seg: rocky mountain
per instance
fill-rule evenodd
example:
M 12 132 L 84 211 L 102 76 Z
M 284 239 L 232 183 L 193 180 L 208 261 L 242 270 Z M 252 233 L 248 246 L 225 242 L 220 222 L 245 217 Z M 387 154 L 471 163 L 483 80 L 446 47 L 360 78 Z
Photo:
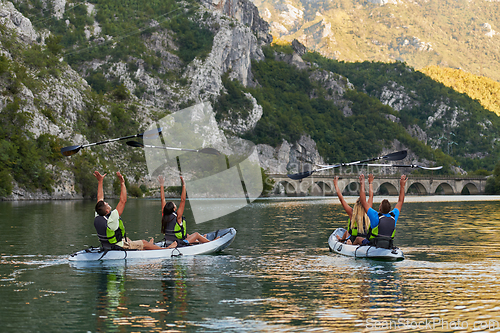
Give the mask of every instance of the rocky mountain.
M 349 0 L 321 1 L 297 0 L 253 0 L 262 16 L 270 25 L 273 36 L 289 42 L 296 39 L 310 49 L 315 50 L 327 57 L 345 61 L 402 61 L 417 69 L 432 65 L 462 69 L 473 74 L 485 76 L 500 82 L 500 71 L 498 67 L 500 56 L 500 6 L 498 1 L 483 0 L 467 1 L 413 1 L 371 0 L 367 1 Z
M 272 46 L 268 23 L 261 18 L 256 7 L 247 0 L 142 2 L 124 6 L 119 2 L 105 0 L 88 3 L 17 1 L 0 3 L 0 86 L 3 92 L 0 98 L 0 196 L 10 199 L 66 199 L 95 195 L 95 181 L 91 172 L 96 169 L 111 172 L 121 170 L 127 177 L 133 194 L 158 186 L 155 178 L 149 176 L 143 152 L 119 143 L 111 143 L 82 149 L 71 157 L 62 157 L 59 147 L 83 144 L 140 133 L 167 115 L 202 102 L 207 105 L 208 116 L 217 120 L 223 141 L 241 137 L 256 143 L 261 166 L 270 174 L 298 171 L 306 160 L 313 163 L 338 162 L 406 148 L 411 150 L 409 161 L 428 165 L 437 161 L 447 165 L 446 172 L 456 170 L 457 161 L 443 152 L 443 131 L 453 129 L 463 138 L 460 154 L 467 155 L 468 161 L 493 155 L 496 147 L 493 141 L 500 128 L 497 119 L 485 119 L 477 126 L 477 114 L 486 111 L 478 104 L 462 100 L 449 89 L 427 94 L 439 84 L 419 76 L 420 86 L 413 86 L 415 71 L 407 67 L 371 63 L 372 68 L 352 68 L 308 52 L 302 43 L 295 41 L 289 46 Z M 390 71 L 392 76 L 377 77 L 373 72 Z M 166 185 L 178 184 L 175 172 Z M 471 162 L 471 170 L 483 166 Z M 113 183 L 105 183 L 111 193 Z M 424 113 L 416 114 L 425 104 Z

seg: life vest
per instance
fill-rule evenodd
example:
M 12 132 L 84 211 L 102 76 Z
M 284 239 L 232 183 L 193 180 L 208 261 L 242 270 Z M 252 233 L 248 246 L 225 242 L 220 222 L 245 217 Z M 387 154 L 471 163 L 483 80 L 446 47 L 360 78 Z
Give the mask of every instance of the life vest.
M 171 241 L 182 240 L 186 238 L 187 234 L 186 222 L 185 221 L 183 216 L 182 219 L 182 225 L 179 225 L 179 223 L 177 223 L 177 214 L 174 212 L 167 217 L 168 221 L 165 230 L 165 240 Z
M 108 227 L 107 222 L 110 214 L 109 214 L 105 216 L 99 216 L 95 217 L 94 221 L 94 225 L 96 229 L 98 237 L 100 241 L 104 248 L 110 248 L 112 247 L 123 239 L 125 235 L 125 229 L 122 221 L 119 217 L 119 228 L 113 231 Z
M 362 237 L 366 237 L 368 235 L 365 233 L 363 234 L 359 233 L 358 235 L 358 226 L 357 221 L 354 221 L 354 226 L 351 230 L 351 221 L 352 220 L 348 219 L 348 231 L 351 236 L 354 236 L 354 238 L 358 236 Z M 363 224 L 364 222 L 365 217 L 363 215 Z
M 387 248 L 392 248 L 394 236 L 395 236 L 395 226 L 396 224 L 395 215 L 392 211 L 389 213 L 390 217 L 378 212 L 379 221 L 378 225 L 374 228 L 369 230 L 368 237 L 370 244 L 378 247 Z

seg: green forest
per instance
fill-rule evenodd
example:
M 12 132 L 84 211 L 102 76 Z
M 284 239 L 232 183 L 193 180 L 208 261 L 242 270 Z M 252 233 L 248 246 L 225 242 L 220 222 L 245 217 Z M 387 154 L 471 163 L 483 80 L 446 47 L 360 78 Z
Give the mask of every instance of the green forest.
M 400 126 L 386 119 L 384 115 L 398 113 L 391 108 L 383 104 L 377 99 L 357 90 L 348 91 L 345 97 L 352 102 L 353 116 L 345 117 L 332 101 L 325 99 L 326 91 L 319 83 L 309 78 L 310 70 L 299 70 L 294 66 L 275 60 L 275 52 L 284 51 L 282 46 L 264 48 L 266 60 L 252 63 L 252 70 L 259 87 L 244 89 L 252 94 L 263 108 L 263 116 L 254 130 L 246 134 L 245 138 L 257 143 L 266 143 L 277 147 L 284 139 L 290 142 L 296 142 L 304 133 L 309 134 L 316 143 L 320 154 L 330 163 L 345 162 L 376 155 L 396 138 L 422 157 L 446 166 L 441 173 L 450 173 L 449 166 L 457 162 L 439 150 L 434 150 L 413 138 Z M 241 109 L 244 105 L 238 95 L 239 89 L 243 89 L 237 82 L 225 80 L 226 94 L 221 95 L 218 104 L 224 102 L 227 108 Z M 315 91 L 316 98 L 310 98 L 311 92 Z M 232 101 L 234 106 L 227 105 L 228 101 Z
M 70 171 L 75 175 L 77 191 L 85 196 L 96 195 L 92 172 L 97 166 L 114 172 L 113 158 L 119 157 L 131 164 L 144 165 L 144 158 L 140 150 L 119 146 L 111 150 L 103 145 L 82 151 L 69 159 L 62 156 L 58 150 L 73 143 L 48 134 L 36 136 L 28 131 L 33 115 L 26 111 L 22 93 L 24 86 L 35 94 L 42 90 L 49 78 L 63 78 L 68 65 L 81 74 L 91 87 L 85 94 L 85 105 L 78 113 L 77 119 L 70 124 L 74 132 L 81 134 L 90 142 L 141 132 L 140 113 L 140 98 L 144 88 L 137 82 L 137 91 L 128 91 L 118 78 L 109 74 L 107 62 L 92 71 L 86 64 L 95 59 L 126 62 L 130 71 L 135 71 L 137 59 L 143 59 L 147 72 L 162 80 L 185 86 L 189 83 L 182 76 L 184 70 L 194 58 L 203 60 L 211 50 L 217 26 L 207 20 L 207 13 L 200 14 L 198 2 L 193 1 L 180 3 L 173 1 L 120 2 L 96 0 L 95 4 L 96 16 L 89 15 L 84 3 L 67 3 L 63 19 L 55 19 L 51 6 L 44 7 L 41 0 L 19 3 L 19 10 L 30 19 L 35 27 L 50 29 L 54 34 L 45 40 L 45 46 L 19 43 L 16 35 L 1 25 L 0 44 L 11 56 L 0 56 L 0 80 L 7 103 L 0 112 L 0 197 L 12 193 L 12 181 L 29 190 L 51 191 L 55 182 L 50 166 Z M 283 139 L 293 143 L 306 133 L 316 142 L 320 153 L 328 163 L 346 162 L 375 156 L 397 139 L 421 158 L 445 167 L 434 174 L 452 174 L 451 166 L 459 166 L 468 171 L 483 174 L 491 173 L 498 161 L 499 146 L 492 144 L 499 135 L 500 125 L 499 117 L 467 95 L 456 91 L 403 63 L 361 62 L 350 63 L 326 58 L 315 52 L 305 54 L 302 59 L 315 65 L 302 70 L 277 59 L 276 54 L 293 54 L 291 46 L 263 46 L 265 60 L 252 62 L 252 74 L 257 85 L 248 88 L 230 79 L 228 73 L 221 78 L 226 91 L 212 101 L 217 120 L 246 116 L 253 106 L 244 93 L 252 93 L 265 112 L 253 131 L 244 135 L 245 140 L 279 146 Z M 445 141 L 436 149 L 410 136 L 406 130 L 408 125 L 419 125 L 433 140 L 442 135 L 448 119 L 438 119 L 428 129 L 425 122 L 434 111 L 431 106 L 439 101 L 450 107 L 467 111 L 453 130 L 455 145 L 449 155 Z M 348 100 L 353 114 L 347 118 L 328 97 L 329 91 L 309 77 L 314 70 L 326 70 L 347 77 L 356 88 L 346 92 L 343 98 Z M 177 47 L 170 49 L 182 62 L 181 68 L 169 70 L 161 65 L 162 54 L 149 51 L 144 42 L 159 30 L 166 31 Z M 381 87 L 393 81 L 406 89 L 419 107 L 397 111 L 380 102 Z M 41 100 L 35 99 L 35 107 L 54 124 L 61 125 L 65 120 Z M 108 39 L 86 38 L 84 29 L 97 22 Z M 136 174 L 127 175 L 129 182 L 137 182 L 143 172 L 139 169 Z M 134 193 L 146 192 L 147 188 L 136 187 Z M 485 131 L 482 124 L 487 122 L 492 125 Z M 399 122 L 389 121 L 388 116 L 398 118 Z M 174 111 L 165 109 L 164 114 Z

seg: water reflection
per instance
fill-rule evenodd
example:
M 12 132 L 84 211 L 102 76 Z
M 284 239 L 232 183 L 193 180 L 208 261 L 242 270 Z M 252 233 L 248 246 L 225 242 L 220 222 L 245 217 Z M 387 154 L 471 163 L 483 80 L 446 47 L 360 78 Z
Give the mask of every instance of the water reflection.
M 125 279 L 124 274 L 125 270 L 125 266 L 118 266 L 111 270 L 106 270 L 101 274 L 96 275 L 98 279 L 97 284 L 97 303 L 96 307 L 97 313 L 97 331 L 102 332 L 115 332 L 119 331 L 119 327 L 123 324 L 122 318 L 127 317 L 127 306 L 125 296 Z
M 4 331 L 109 332 L 215 331 L 219 332 L 362 331 L 432 331 L 428 328 L 416 327 L 419 322 L 433 322 L 437 331 L 456 331 L 489 330 L 483 326 L 500 320 L 500 248 L 497 243 L 500 215 L 499 204 L 493 202 L 405 203 L 396 232 L 396 244 L 405 252 L 406 260 L 399 262 L 382 262 L 344 257 L 328 251 L 327 238 L 334 229 L 346 224 L 345 213 L 340 205 L 319 200 L 255 202 L 238 212 L 215 221 L 200 224 L 201 232 L 228 226 L 235 226 L 239 233 L 233 243 L 222 255 L 147 261 L 119 261 L 88 263 L 68 263 L 66 256 L 75 250 L 84 248 L 92 234 L 92 216 L 87 216 L 92 207 L 73 205 L 68 210 L 48 204 L 16 206 L 0 211 L 1 216 L 11 216 L 0 224 L 0 230 L 6 236 L 0 245 L 0 272 L 1 324 Z M 136 202 L 131 206 L 136 210 L 127 219 L 127 229 L 139 235 L 157 232 L 157 202 Z M 64 241 L 52 236 L 53 231 L 74 229 Z M 133 223 L 135 218 L 152 215 L 150 220 Z M 454 326 L 459 322 L 468 324 L 467 330 Z M 65 323 L 64 327 L 56 326 L 62 317 Z M 58 319 L 50 319 L 53 313 L 59 313 Z M 29 210 L 36 215 L 30 221 Z M 79 210 L 79 214 L 70 213 L 71 209 Z M 39 240 L 49 240 L 38 246 Z M 50 255 L 43 252 L 66 255 Z M 88 232 L 89 238 L 81 237 Z
M 188 288 L 186 282 L 188 275 L 186 267 L 175 260 L 172 262 L 163 262 L 161 285 L 163 299 L 160 304 L 166 308 L 170 308 L 169 312 L 175 315 L 176 319 L 182 321 L 187 320 L 188 311 L 187 292 Z M 163 322 L 168 324 L 169 317 L 163 316 Z

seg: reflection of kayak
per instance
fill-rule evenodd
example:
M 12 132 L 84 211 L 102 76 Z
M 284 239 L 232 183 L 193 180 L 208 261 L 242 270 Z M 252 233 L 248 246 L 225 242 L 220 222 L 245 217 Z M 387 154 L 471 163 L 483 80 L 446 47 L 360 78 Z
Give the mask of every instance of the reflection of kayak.
M 105 251 L 100 248 L 91 248 L 86 250 L 82 250 L 71 255 L 68 259 L 71 261 L 90 261 L 107 260 L 130 259 L 165 259 L 182 255 L 191 255 L 210 254 L 222 251 L 230 245 L 234 239 L 237 231 L 233 228 L 227 228 L 208 233 L 207 237 L 211 242 L 169 249 L 159 250 L 149 250 L 139 251 L 133 250 L 125 251 L 115 250 Z M 218 239 L 213 240 L 218 237 Z
M 403 260 L 404 256 L 403 252 L 397 248 L 391 249 L 379 248 L 372 246 L 367 245 L 363 246 L 355 245 L 349 245 L 338 241 L 336 235 L 340 236 L 341 238 L 346 230 L 342 228 L 338 228 L 331 234 L 328 240 L 329 247 L 331 252 L 333 252 L 344 255 L 359 258 L 369 258 L 381 260 Z

